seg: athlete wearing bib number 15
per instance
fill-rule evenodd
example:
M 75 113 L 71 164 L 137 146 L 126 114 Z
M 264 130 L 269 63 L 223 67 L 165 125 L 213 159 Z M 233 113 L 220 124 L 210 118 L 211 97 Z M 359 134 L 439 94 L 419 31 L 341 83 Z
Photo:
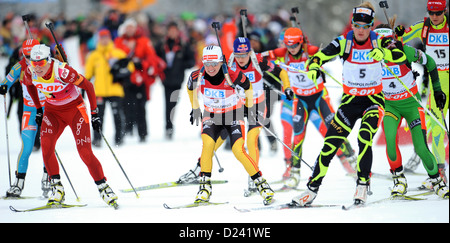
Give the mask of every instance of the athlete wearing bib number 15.
M 98 188 L 101 197 L 108 205 L 116 206 L 117 197 L 107 183 L 100 163 L 93 153 L 91 145 L 91 134 L 87 109 L 78 87 L 85 90 L 90 102 L 92 122 L 94 130 L 100 130 L 100 121 L 97 114 L 97 107 L 95 93 L 93 86 L 89 81 L 66 63 L 57 60 L 50 57 L 50 48 L 44 44 L 34 46 L 31 51 L 31 64 L 25 73 L 24 82 L 31 97 L 36 105 L 37 110 L 36 121 L 41 127 L 41 142 L 43 159 L 49 175 L 52 192 L 48 200 L 48 205 L 59 204 L 63 203 L 65 196 L 64 188 L 61 182 L 58 163 L 54 152 L 56 143 L 66 126 L 70 126 L 75 139 L 78 152 L 82 160 L 87 166 L 92 177 Z M 46 96 L 46 108 L 44 113 L 39 103 L 39 99 L 37 94 L 38 90 Z
M 425 49 L 425 53 L 432 57 L 436 63 L 441 84 L 442 92 L 435 93 L 431 88 L 427 103 L 427 108 L 432 110 L 440 123 L 445 124 L 443 118 L 447 115 L 449 107 L 449 58 L 450 54 L 449 47 L 449 35 L 448 12 L 446 0 L 427 0 L 427 8 L 429 17 L 424 18 L 424 21 L 420 21 L 406 29 L 401 25 L 396 27 L 395 31 L 399 38 L 403 43 L 407 43 L 415 38 L 419 38 L 422 42 Z M 426 117 L 427 121 L 428 133 L 431 133 L 432 139 L 432 150 L 437 160 L 441 176 L 445 178 L 445 159 L 448 165 L 448 143 L 445 147 L 444 140 L 446 136 L 446 131 L 427 115 Z M 435 97 L 443 101 L 442 104 L 437 104 Z M 425 183 L 429 189 L 432 187 L 431 183 Z
M 307 184 L 306 192 L 292 199 L 293 203 L 302 206 L 311 204 L 316 197 L 321 183 L 327 172 L 331 160 L 344 140 L 350 133 L 357 120 L 361 118 L 361 124 L 358 135 L 359 154 L 356 168 L 357 172 L 356 191 L 353 199 L 355 204 L 362 204 L 366 202 L 369 189 L 372 161 L 372 148 L 373 138 L 381 123 L 384 113 L 385 100 L 382 91 L 382 59 L 397 63 L 402 62 L 406 60 L 405 54 L 397 48 L 391 50 L 384 48 L 382 44 L 384 40 L 371 30 L 375 16 L 374 9 L 371 3 L 365 2 L 353 9 L 352 29 L 347 36 L 340 36 L 334 40 L 327 46 L 312 57 L 308 64 L 308 77 L 315 81 L 322 63 L 338 55 L 343 59 L 343 94 L 341 102 L 333 119 L 330 123 L 325 138 L 324 145 L 315 163 L 314 171 Z

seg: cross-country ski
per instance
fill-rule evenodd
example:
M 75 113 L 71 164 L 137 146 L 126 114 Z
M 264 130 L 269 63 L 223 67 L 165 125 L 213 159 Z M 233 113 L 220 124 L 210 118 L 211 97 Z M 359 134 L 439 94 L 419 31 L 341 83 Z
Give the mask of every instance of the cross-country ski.
M 449 93 L 449 58 L 448 0 L 274 1 L 165 0 L 121 1 L 37 1 L 1 1 L 0 16 L 0 223 L 160 223 L 192 223 L 219 228 L 229 223 L 255 224 L 306 223 L 449 223 L 448 149 Z M 174 227 L 163 227 L 181 239 L 213 231 L 187 226 L 182 233 Z M 228 231 L 215 231 L 210 238 L 228 236 Z M 264 232 L 272 239 L 279 238 L 268 227 Z

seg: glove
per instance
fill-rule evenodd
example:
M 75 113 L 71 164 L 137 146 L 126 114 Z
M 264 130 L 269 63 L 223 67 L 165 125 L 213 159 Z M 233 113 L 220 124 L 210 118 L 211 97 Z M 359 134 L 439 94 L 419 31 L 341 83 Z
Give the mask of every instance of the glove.
M 402 25 L 398 25 L 395 29 L 395 31 L 394 29 L 396 35 L 399 37 L 403 36 L 405 32 L 405 27 Z
M 317 83 L 316 81 L 318 77 L 320 74 L 320 67 L 322 63 L 319 57 L 313 57 L 310 61 L 308 65 L 308 69 L 309 71 L 307 73 L 308 78 L 312 80 L 316 85 L 317 87 Z
M 7 93 L 8 89 L 7 85 L 5 83 L 4 85 L 0 85 L 0 95 L 5 95 Z
M 375 48 L 371 50 L 368 55 L 369 58 L 372 58 L 377 61 L 381 61 L 384 57 L 384 51 L 380 48 Z
M 37 110 L 35 120 L 38 126 L 42 126 L 41 125 L 43 118 L 43 111 L 42 106 L 41 108 L 37 108 Z
M 440 91 L 435 91 L 434 93 L 435 103 L 436 101 L 436 106 L 441 110 L 443 110 L 445 106 L 446 102 L 446 96 L 444 92 Z
M 192 109 L 191 113 L 190 114 L 190 121 L 192 126 L 194 124 L 194 120 L 196 122 L 196 126 L 200 125 L 199 124 L 199 120 L 201 123 L 202 117 L 202 113 L 200 109 L 201 108 L 196 108 L 198 109 Z
M 386 48 L 391 49 L 389 48 L 392 44 L 396 44 L 395 43 L 392 37 L 383 37 L 381 41 L 381 46 L 384 48 Z
M 285 92 L 286 97 L 288 100 L 292 100 L 294 97 L 294 93 L 291 88 L 286 88 L 284 94 Z
M 102 123 L 100 117 L 98 115 L 98 108 L 97 108 L 91 111 L 91 120 L 92 126 L 94 130 L 95 131 L 100 132 L 102 125 Z

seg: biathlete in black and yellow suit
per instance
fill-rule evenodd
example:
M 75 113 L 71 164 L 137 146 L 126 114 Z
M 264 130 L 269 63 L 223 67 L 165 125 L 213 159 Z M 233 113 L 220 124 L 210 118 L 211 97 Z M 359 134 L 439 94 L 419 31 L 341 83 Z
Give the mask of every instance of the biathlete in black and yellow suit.
M 311 204 L 316 196 L 329 167 L 331 160 L 344 140 L 351 132 L 357 120 L 361 118 L 361 124 L 358 135 L 359 154 L 357 161 L 357 183 L 354 204 L 362 204 L 366 202 L 369 188 L 370 179 L 373 156 L 372 151 L 373 138 L 381 124 L 384 114 L 385 100 L 382 90 L 382 76 L 383 68 L 382 63 L 383 59 L 390 62 L 399 63 L 406 61 L 405 53 L 397 48 L 391 50 L 382 47 L 383 39 L 371 30 L 375 15 L 374 8 L 370 2 L 365 2 L 353 9 L 352 24 L 352 30 L 346 35 L 341 35 L 312 57 L 308 63 L 308 77 L 315 81 L 323 63 L 339 55 L 343 61 L 343 89 L 344 93 L 339 107 L 328 128 L 323 147 L 315 162 L 314 171 L 307 184 L 307 190 L 299 196 L 293 198 L 292 202 L 301 206 Z
M 188 80 L 187 88 L 192 107 L 191 118 L 191 123 L 198 124 L 201 119 L 202 123 L 202 134 L 201 136 L 203 144 L 201 158 L 200 186 L 195 201 L 197 203 L 209 202 L 212 190 L 211 183 L 212 159 L 216 142 L 220 135 L 223 129 L 227 130 L 232 146 L 232 151 L 235 156 L 241 163 L 255 184 L 266 205 L 271 203 L 274 195 L 273 191 L 262 175 L 255 160 L 247 153 L 244 147 L 245 137 L 244 106 L 248 109 L 247 113 L 248 119 L 252 119 L 256 118 L 256 108 L 253 104 L 253 91 L 251 81 L 240 71 L 228 70 L 224 62 L 221 48 L 217 46 L 208 46 L 203 49 L 203 56 L 202 61 L 204 66 L 199 70 L 192 72 Z M 204 109 L 203 116 L 198 99 L 198 91 L 202 92 L 202 98 Z
M 329 101 L 328 93 L 324 85 L 325 80 L 322 76 L 318 77 L 316 81 L 309 79 L 306 73 L 306 64 L 309 57 L 317 52 L 319 48 L 308 43 L 304 38 L 302 30 L 293 26 L 285 31 L 283 40 L 285 46 L 268 52 L 269 58 L 273 60 L 277 57 L 277 60 L 283 59 L 285 64 L 279 64 L 286 68 L 290 83 L 295 94 L 295 98 L 292 103 L 292 112 L 291 118 L 294 135 L 293 140 L 293 150 L 297 156 L 292 157 L 292 163 L 289 177 L 285 182 L 285 187 L 296 188 L 300 181 L 300 176 L 301 160 L 303 153 L 302 147 L 305 139 L 308 122 L 313 111 L 318 113 L 321 121 L 324 125 L 324 129 L 320 131 L 324 136 L 334 115 L 334 110 Z M 348 172 L 355 173 L 349 162 L 355 161 L 353 149 L 346 138 L 337 153 L 337 155 Z M 290 134 L 285 137 L 286 144 L 290 144 L 288 140 L 292 139 Z
M 288 75 L 286 71 L 275 65 L 260 54 L 255 54 L 251 47 L 250 40 L 245 37 L 237 37 L 233 44 L 233 52 L 228 63 L 229 70 L 244 73 L 251 83 L 253 91 L 253 102 L 255 109 L 257 118 L 256 120 L 251 117 L 247 120 L 248 124 L 247 141 L 247 148 L 250 156 L 259 166 L 259 135 L 266 118 L 267 110 L 263 76 L 267 73 L 281 80 L 287 99 L 292 100 L 293 98 L 293 92 L 290 88 L 290 85 Z M 256 188 L 252 180 L 249 178 L 249 187 L 245 194 L 246 196 L 250 193 L 256 192 Z M 244 107 L 244 114 L 248 113 L 247 107 Z

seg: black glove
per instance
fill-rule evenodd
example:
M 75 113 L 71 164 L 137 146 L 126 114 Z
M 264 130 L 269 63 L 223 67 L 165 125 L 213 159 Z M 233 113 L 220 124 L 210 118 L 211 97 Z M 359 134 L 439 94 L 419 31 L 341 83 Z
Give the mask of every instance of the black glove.
M 436 91 L 438 92 L 434 92 L 434 96 L 436 104 L 437 107 L 441 110 L 443 110 L 445 106 L 446 102 L 446 97 L 445 93 L 441 91 Z
M 4 85 L 0 85 L 0 95 L 5 95 L 7 93 L 8 89 L 7 85 L 5 83 Z
M 289 100 L 293 100 L 294 96 L 294 93 L 291 88 L 286 88 L 284 93 L 285 93 L 287 99 Z
M 38 126 L 42 126 L 41 125 L 43 118 L 43 111 L 42 106 L 41 108 L 37 108 L 35 120 Z
M 196 126 L 200 125 L 199 124 L 199 120 L 201 123 L 202 117 L 202 113 L 200 109 L 201 108 L 196 108 L 198 109 L 192 109 L 191 113 L 190 114 L 190 121 L 192 126 L 194 124 L 194 120 L 196 122 Z
M 100 132 L 102 124 L 100 117 L 98 115 L 98 108 L 97 108 L 91 111 L 91 120 L 92 126 L 94 130 L 95 131 Z
M 398 25 L 395 29 L 395 34 L 399 37 L 403 36 L 405 32 L 405 27 L 402 25 Z
M 391 44 L 395 44 L 395 43 L 392 37 L 383 37 L 381 41 L 381 46 L 388 49 L 392 49 L 390 47 L 393 45 Z M 393 46 L 395 49 L 395 45 Z

